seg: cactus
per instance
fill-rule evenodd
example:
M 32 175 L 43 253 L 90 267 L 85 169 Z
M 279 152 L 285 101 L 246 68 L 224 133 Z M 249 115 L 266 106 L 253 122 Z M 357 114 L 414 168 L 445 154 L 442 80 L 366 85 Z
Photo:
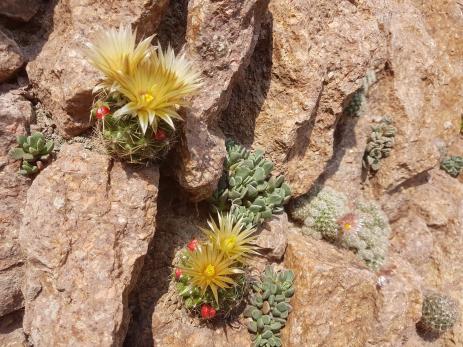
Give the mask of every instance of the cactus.
M 368 267 L 374 271 L 378 270 L 384 262 L 386 257 L 389 245 L 389 240 L 390 228 L 388 220 L 386 216 L 375 202 L 361 200 L 356 202 L 354 212 L 350 215 L 354 216 L 354 223 L 350 222 L 351 228 L 347 231 L 339 234 L 339 240 L 341 246 L 354 251 L 358 257 L 364 261 Z
M 347 197 L 343 194 L 336 191 L 326 186 L 318 192 L 312 195 L 305 195 L 298 198 L 291 204 L 289 211 L 291 217 L 297 221 L 304 223 L 303 232 L 316 238 L 324 238 L 332 241 L 337 238 L 339 226 L 337 222 L 339 218 L 348 212 L 347 207 Z
M 196 315 L 200 316 L 200 309 L 202 305 L 206 304 L 216 309 L 218 316 L 226 319 L 238 307 L 242 304 L 245 296 L 249 288 L 249 282 L 247 273 L 238 274 L 233 277 L 235 284 L 230 285 L 226 288 L 218 288 L 218 301 L 217 303 L 210 289 L 202 293 L 200 288 L 192 283 L 192 277 L 182 273 L 179 268 L 175 271 L 180 273 L 175 273 L 176 283 L 176 289 L 185 308 L 190 312 Z M 180 264 L 186 263 L 192 251 L 186 248 L 179 253 Z
M 16 160 L 22 160 L 21 168 L 19 173 L 25 176 L 36 174 L 50 158 L 54 147 L 54 142 L 51 140 L 47 141 L 42 133 L 37 132 L 29 136 L 21 135 L 17 137 L 17 141 L 18 147 L 14 148 L 9 151 L 9 155 Z
M 164 122 L 159 122 L 156 132 L 150 127 L 144 133 L 137 119 L 128 115 L 117 118 L 112 114 L 121 107 L 126 102 L 120 94 L 114 92 L 108 95 L 101 95 L 92 108 L 91 115 L 99 119 L 97 130 L 100 139 L 109 154 L 116 158 L 132 163 L 143 163 L 159 159 L 165 155 L 175 142 L 174 130 Z
M 372 127 L 372 131 L 368 140 L 364 156 L 363 162 L 363 166 L 367 169 L 374 171 L 378 171 L 380 168 L 382 159 L 387 157 L 390 155 L 392 148 L 394 144 L 394 140 L 396 132 L 396 128 L 392 125 L 390 120 L 386 118 L 383 118 L 378 126 Z
M 441 163 L 440 168 L 445 171 L 451 176 L 453 177 L 457 177 L 460 173 L 463 167 L 463 157 L 457 156 L 452 156 L 444 159 Z
M 366 95 L 368 92 L 370 87 L 377 81 L 376 76 L 374 70 L 369 70 L 366 75 L 362 80 L 362 85 L 353 95 L 349 103 L 345 109 L 345 112 L 349 115 L 355 117 L 359 117 L 362 105 L 366 99 Z
M 453 299 L 449 297 L 435 293 L 430 293 L 432 294 L 425 295 L 422 306 L 422 317 L 419 323 L 419 325 L 424 331 L 437 334 L 440 334 L 452 328 L 459 317 L 459 308 L 457 302 Z
M 244 316 L 248 318 L 248 330 L 252 335 L 253 346 L 257 347 L 260 346 L 269 347 L 282 345 L 280 331 L 285 326 L 289 314 L 292 310 L 290 300 L 294 293 L 294 275 L 292 271 L 286 270 L 275 272 L 272 267 L 267 267 L 264 272 L 259 282 L 253 284 L 253 289 L 249 299 L 249 304 L 244 311 Z
M 390 228 L 387 218 L 380 208 L 374 202 L 358 200 L 353 211 L 349 212 L 347 199 L 345 195 L 326 186 L 316 194 L 299 197 L 291 204 L 289 211 L 292 218 L 298 221 L 303 221 L 302 232 L 317 239 L 324 239 L 341 247 L 352 250 L 358 257 L 364 261 L 369 268 L 376 272 L 384 262 L 388 251 Z
M 225 173 L 221 180 L 219 187 L 214 194 L 211 201 L 215 209 L 222 211 L 228 210 L 234 215 L 237 220 L 241 219 L 246 226 L 256 226 L 275 214 L 283 212 L 283 205 L 289 200 L 291 192 L 289 187 L 284 181 L 284 176 L 271 176 L 273 166 L 272 162 L 264 158 L 264 153 L 260 150 L 250 151 L 232 141 L 227 141 L 227 156 L 224 165 L 225 169 Z

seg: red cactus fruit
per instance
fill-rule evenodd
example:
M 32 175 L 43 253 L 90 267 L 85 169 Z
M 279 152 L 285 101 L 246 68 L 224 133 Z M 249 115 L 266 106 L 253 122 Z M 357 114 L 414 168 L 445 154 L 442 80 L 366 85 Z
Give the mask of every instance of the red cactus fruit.
M 109 114 L 110 114 L 110 111 L 109 107 L 106 106 L 102 106 L 97 109 L 96 114 L 97 119 L 102 119 Z
M 212 306 L 207 304 L 203 304 L 201 307 L 201 317 L 204 319 L 210 319 L 214 318 L 216 314 L 216 310 Z
M 155 133 L 153 133 L 153 138 L 157 141 L 163 141 L 167 139 L 167 135 L 165 131 L 162 129 L 160 128 L 159 127 Z
M 176 268 L 175 272 L 175 276 L 176 280 L 179 280 L 182 275 L 182 273 L 181 269 L 177 268 Z
M 198 241 L 195 239 L 191 240 L 187 245 L 187 248 L 192 252 L 194 252 L 196 249 L 198 245 Z

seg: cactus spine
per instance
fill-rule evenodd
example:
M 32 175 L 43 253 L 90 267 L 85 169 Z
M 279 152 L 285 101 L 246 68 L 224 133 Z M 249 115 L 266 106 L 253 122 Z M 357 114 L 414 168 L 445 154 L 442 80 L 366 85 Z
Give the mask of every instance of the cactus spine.
M 422 306 L 422 317 L 419 326 L 426 331 L 431 333 L 440 334 L 448 330 L 453 327 L 459 317 L 459 310 L 457 302 L 452 298 L 436 293 L 425 295 Z

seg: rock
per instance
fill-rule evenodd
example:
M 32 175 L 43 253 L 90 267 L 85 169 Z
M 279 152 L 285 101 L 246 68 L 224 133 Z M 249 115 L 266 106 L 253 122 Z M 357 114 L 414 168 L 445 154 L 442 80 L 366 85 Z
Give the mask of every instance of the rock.
M 226 108 L 230 98 L 233 86 L 244 70 L 248 63 L 255 46 L 260 29 L 260 25 L 266 10 L 268 0 L 252 0 L 244 2 L 240 0 L 225 0 L 213 1 L 191 0 L 188 5 L 188 24 L 186 30 L 186 44 L 184 49 L 202 72 L 204 83 L 200 94 L 193 98 L 191 108 L 185 111 L 184 137 L 177 155 L 178 159 L 175 171 L 181 186 L 191 194 L 192 200 L 197 201 L 202 200 L 210 196 L 215 188 L 222 173 L 222 166 L 225 155 L 224 137 L 217 125 L 220 112 Z
M 25 62 L 20 49 L 14 40 L 10 39 L 7 35 L 0 30 L 0 83 L 5 81 L 14 75 L 16 71 L 22 67 Z M 3 5 L 0 4 L 0 12 Z
M 85 150 L 81 144 L 63 146 L 58 159 L 40 173 L 29 190 L 20 232 L 21 245 L 27 257 L 26 270 L 26 282 L 24 288 L 25 305 L 24 330 L 29 336 L 29 340 L 34 346 L 67 345 L 90 346 L 122 346 L 129 320 L 128 298 L 143 264 L 143 259 L 155 230 L 156 203 L 158 180 L 158 169 L 153 167 L 139 168 L 112 161 L 109 157 Z
M 161 323 L 162 321 L 156 313 L 153 317 L 153 331 L 155 346 L 184 347 L 182 346 L 201 347 L 208 345 L 218 347 L 226 347 L 230 346 L 243 347 L 249 347 L 251 343 L 250 335 L 244 325 L 237 329 L 224 326 L 213 328 L 207 326 L 199 327 L 183 323 L 177 320 L 166 326 Z
M 18 311 L 5 316 L 0 318 L 0 346 L 5 347 L 24 347 L 28 346 L 22 327 L 22 323 L 23 311 Z
M 55 7 L 52 20 L 55 24 L 47 41 L 36 58 L 27 65 L 27 72 L 35 91 L 47 110 L 51 112 L 59 128 L 67 135 L 78 135 L 90 127 L 89 114 L 90 107 L 93 99 L 92 90 L 101 76 L 97 72 L 85 59 L 81 50 L 97 31 L 129 23 L 138 28 L 139 36 L 152 34 L 159 22 L 164 11 L 168 4 L 168 0 L 137 0 L 133 1 L 119 0 L 109 2 L 104 0 L 74 0 L 68 1 L 60 0 Z
M 18 174 L 20 163 L 13 161 L 8 155 L 9 149 L 16 146 L 16 136 L 26 133 L 26 127 L 33 112 L 31 103 L 13 91 L 0 95 L 0 127 L 1 131 L 0 142 L 0 202 L 0 257 L 0 317 L 6 314 L 23 307 L 23 298 L 21 292 L 21 288 L 23 277 L 23 257 L 18 240 L 21 210 L 26 198 L 26 194 L 30 184 L 29 180 Z
M 279 261 L 283 258 L 287 245 L 287 231 L 289 226 L 287 213 L 283 213 L 278 215 L 274 215 L 271 220 L 267 221 L 260 228 L 259 226 L 258 237 L 255 242 L 261 249 L 261 253 L 270 260 Z
M 286 327 L 282 331 L 283 346 L 365 346 L 374 327 L 377 297 L 376 282 L 376 276 L 362 265 L 352 252 L 337 249 L 326 242 L 314 240 L 299 233 L 292 231 L 288 234 L 288 245 L 285 256 L 284 265 L 295 272 L 295 293 L 291 301 L 293 312 L 289 317 Z
M 405 206 L 407 214 L 398 219 L 391 225 L 393 230 L 392 239 L 393 249 L 413 265 L 415 270 L 423 279 L 422 283 L 423 290 L 431 290 L 443 293 L 457 299 L 463 308 L 463 275 L 460 270 L 463 266 L 463 255 L 461 251 L 463 247 L 463 236 L 461 232 L 463 224 L 462 208 L 463 204 L 463 187 L 457 179 L 451 177 L 441 170 L 437 168 L 430 171 L 430 179 L 424 184 L 408 187 L 388 197 L 391 201 L 397 199 L 407 201 Z M 458 346 L 463 344 L 463 324 L 460 320 L 454 327 L 435 343 L 439 346 Z M 416 342 L 423 341 L 415 337 Z
M 2 15 L 19 21 L 28 22 L 37 12 L 39 8 L 40 4 L 39 0 L 3 0 L 0 4 L 0 15 Z
M 416 329 L 415 324 L 420 320 L 422 304 L 421 278 L 415 271 L 410 264 L 398 257 L 390 257 L 388 261 L 381 271 L 378 280 L 379 295 L 378 300 L 378 310 L 376 320 L 376 325 L 373 330 L 374 334 L 369 340 L 366 346 L 379 346 L 386 347 L 401 346 L 403 341 L 408 340 L 409 336 L 413 336 Z
M 332 158 L 335 139 L 334 133 L 346 99 L 361 86 L 361 80 L 369 70 L 382 67 L 386 59 L 387 37 L 368 7 L 363 2 L 341 1 L 315 1 L 299 0 L 290 2 L 283 0 L 272 0 L 269 6 L 270 14 L 264 26 L 257 47 L 245 74 L 245 80 L 234 89 L 231 102 L 222 119 L 225 133 L 235 137 L 245 144 L 263 148 L 276 164 L 276 169 L 284 173 L 292 188 L 294 196 L 304 193 L 316 182 Z

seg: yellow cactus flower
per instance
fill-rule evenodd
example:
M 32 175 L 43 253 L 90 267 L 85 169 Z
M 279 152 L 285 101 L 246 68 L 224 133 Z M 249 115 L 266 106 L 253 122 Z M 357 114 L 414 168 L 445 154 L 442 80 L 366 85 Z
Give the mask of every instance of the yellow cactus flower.
M 216 224 L 214 220 L 208 220 L 209 229 L 201 228 L 213 245 L 229 257 L 234 258 L 241 262 L 245 262 L 248 257 L 252 254 L 259 254 L 256 250 L 258 247 L 251 243 L 258 237 L 255 235 L 256 229 L 251 227 L 244 227 L 241 223 L 241 221 L 235 221 L 234 217 L 229 213 L 224 216 L 219 213 L 218 216 L 218 224 Z
M 120 75 L 132 75 L 142 60 L 149 55 L 154 48 L 151 44 L 154 35 L 147 38 L 140 42 L 136 46 L 136 30 L 132 31 L 130 25 L 121 26 L 117 29 L 106 30 L 97 34 L 94 41 L 88 45 L 88 49 L 84 51 L 90 63 L 104 74 L 105 78 L 102 83 L 98 85 L 96 89 L 106 88 L 110 89 L 113 85 Z
M 164 52 L 160 48 L 152 52 L 149 57 L 141 62 L 138 67 L 133 73 L 125 75 L 119 75 L 117 79 L 117 90 L 121 93 L 128 99 L 128 103 L 123 107 L 115 112 L 114 115 L 116 117 L 128 114 L 137 117 L 144 133 L 150 124 L 155 132 L 157 128 L 159 120 L 163 120 L 174 129 L 173 119 L 182 119 L 178 113 L 178 108 L 186 104 L 185 97 L 194 92 L 200 87 L 199 74 L 191 68 L 191 64 L 183 55 L 176 57 L 172 48 L 170 47 Z
M 209 287 L 212 292 L 215 300 L 219 305 L 218 289 L 228 288 L 236 283 L 231 276 L 235 274 L 243 273 L 243 271 L 235 267 L 234 266 L 234 259 L 228 258 L 224 253 L 219 251 L 210 244 L 206 244 L 198 247 L 195 251 L 190 253 L 188 259 L 184 265 L 179 266 L 183 273 L 191 278 L 191 285 L 199 287 L 203 295 Z

